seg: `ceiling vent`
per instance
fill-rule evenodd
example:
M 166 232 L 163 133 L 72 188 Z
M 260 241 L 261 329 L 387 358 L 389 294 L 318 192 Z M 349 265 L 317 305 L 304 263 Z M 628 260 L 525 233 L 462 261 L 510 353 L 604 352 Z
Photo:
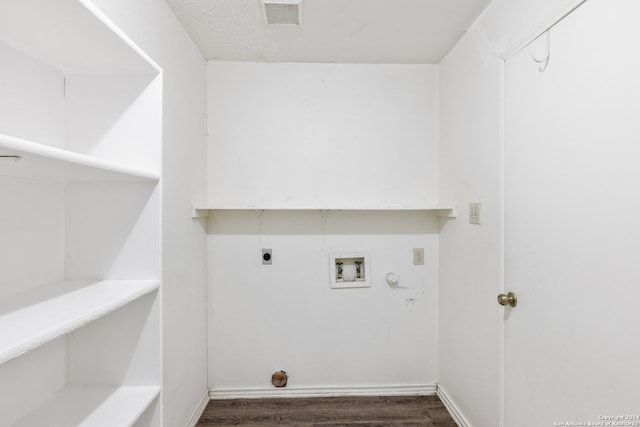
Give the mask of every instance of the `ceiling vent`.
M 302 24 L 301 13 L 301 0 L 263 0 L 264 11 L 266 23 L 270 25 L 292 25 L 299 26 Z

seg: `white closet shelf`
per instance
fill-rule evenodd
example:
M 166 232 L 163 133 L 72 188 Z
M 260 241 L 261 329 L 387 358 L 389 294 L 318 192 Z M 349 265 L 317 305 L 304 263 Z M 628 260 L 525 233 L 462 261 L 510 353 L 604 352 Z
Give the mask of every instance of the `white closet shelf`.
M 132 302 L 137 299 L 158 289 L 160 281 L 140 281 L 107 280 L 103 281 L 70 281 L 58 282 L 6 298 L 0 304 L 0 364 L 19 356 L 59 337 L 69 333 Z
M 34 426 L 63 427 L 73 426 L 82 427 L 131 427 L 158 396 L 160 392 L 160 387 L 68 387 L 56 393 L 41 406 L 18 421 L 13 427 L 30 427 Z
M 0 157 L 0 175 L 87 181 L 159 181 L 159 174 L 127 167 L 86 155 L 73 152 L 6 135 L 0 133 L 0 156 L 18 156 L 16 157 Z
M 0 13 L 0 39 L 27 54 L 66 73 L 159 73 L 159 67 L 141 50 L 89 0 L 58 0 L 54 2 L 47 0 L 3 0 L 2 7 L 11 13 Z
M 204 218 L 209 216 L 211 212 L 220 211 L 242 210 L 265 211 L 273 210 L 292 211 L 416 211 L 435 212 L 439 217 L 452 218 L 456 218 L 455 206 L 427 205 L 403 206 L 333 206 L 329 207 L 309 206 L 233 206 L 208 205 L 193 205 L 192 218 Z

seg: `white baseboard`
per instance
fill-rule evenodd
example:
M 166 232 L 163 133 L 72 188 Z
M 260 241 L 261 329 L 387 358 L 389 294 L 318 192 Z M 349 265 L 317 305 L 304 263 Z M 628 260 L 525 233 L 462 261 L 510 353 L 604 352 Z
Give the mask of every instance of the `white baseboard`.
M 202 397 L 200 402 L 199 402 L 186 426 L 188 427 L 195 427 L 203 413 L 209 401 L 210 401 L 209 395 L 206 391 Z
M 438 384 L 436 393 L 446 408 L 453 419 L 459 427 L 472 427 L 472 426 L 445 391 L 440 384 Z
M 325 387 L 303 388 L 291 388 L 239 389 L 209 389 L 209 397 L 212 399 L 231 399 L 240 398 L 244 399 L 255 398 L 270 398 L 285 397 L 289 398 L 302 397 L 324 397 L 347 396 L 391 396 L 414 395 L 432 395 L 436 394 L 437 388 L 437 384 L 427 384 L 423 385 L 390 386 L 368 387 Z

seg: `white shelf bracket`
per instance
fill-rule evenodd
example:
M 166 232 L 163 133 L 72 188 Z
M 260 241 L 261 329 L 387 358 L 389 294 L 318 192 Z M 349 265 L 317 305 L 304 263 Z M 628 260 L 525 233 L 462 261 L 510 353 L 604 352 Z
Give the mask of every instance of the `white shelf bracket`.
M 455 206 L 451 208 L 439 209 L 437 212 L 437 216 L 443 218 L 447 218 L 452 219 L 456 218 L 456 211 Z
M 208 218 L 210 214 L 210 209 L 193 207 L 192 210 L 192 217 L 193 219 L 204 218 Z

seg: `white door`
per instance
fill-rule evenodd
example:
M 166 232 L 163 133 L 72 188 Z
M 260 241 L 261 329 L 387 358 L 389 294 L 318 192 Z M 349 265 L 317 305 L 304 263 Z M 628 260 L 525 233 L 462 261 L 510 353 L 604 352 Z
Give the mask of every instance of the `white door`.
M 542 60 L 546 49 L 544 37 L 508 60 L 505 65 L 505 289 L 518 295 L 517 307 L 505 309 L 504 400 L 504 427 L 538 427 L 568 425 L 615 425 L 640 426 L 640 0 L 589 0 L 550 30 L 550 61 L 542 73 L 531 54 Z

